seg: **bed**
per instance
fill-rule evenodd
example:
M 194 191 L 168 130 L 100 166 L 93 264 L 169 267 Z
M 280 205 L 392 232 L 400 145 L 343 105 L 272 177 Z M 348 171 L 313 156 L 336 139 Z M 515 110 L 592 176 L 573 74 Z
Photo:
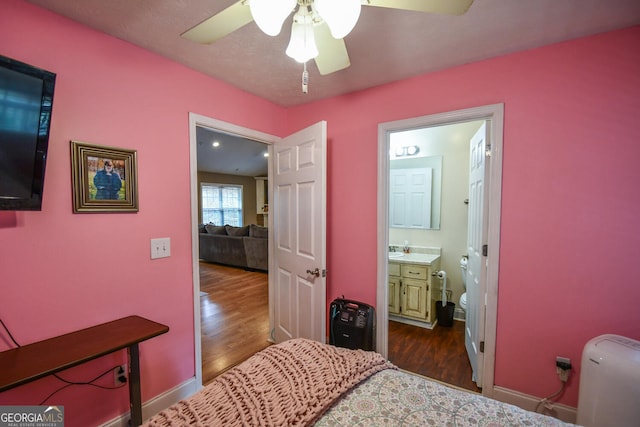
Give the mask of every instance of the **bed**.
M 360 350 L 351 350 L 304 339 L 294 339 L 267 348 L 217 378 L 193 396 L 177 403 L 149 419 L 144 425 L 148 427 L 186 426 L 400 426 L 571 426 L 552 417 L 532 412 L 473 393 L 458 390 L 400 370 L 377 353 Z

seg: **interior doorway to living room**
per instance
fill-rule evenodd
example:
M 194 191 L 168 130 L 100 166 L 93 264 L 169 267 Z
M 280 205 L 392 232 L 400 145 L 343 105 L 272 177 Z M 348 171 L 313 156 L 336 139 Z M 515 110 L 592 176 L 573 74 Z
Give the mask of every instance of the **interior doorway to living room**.
M 208 383 L 216 376 L 237 364 L 268 345 L 269 332 L 268 309 L 268 243 L 252 246 L 250 255 L 243 250 L 246 243 L 244 237 L 227 235 L 226 230 L 247 230 L 247 235 L 257 227 L 265 227 L 268 223 L 268 192 L 266 188 L 268 171 L 267 144 L 199 126 L 196 128 L 199 201 L 199 224 L 205 225 L 203 230 L 223 234 L 199 237 L 200 253 L 199 269 L 200 283 L 200 304 L 203 384 Z
M 244 360 L 255 352 L 269 345 L 269 315 L 268 240 L 266 230 L 268 222 L 268 173 L 269 161 L 267 155 L 271 136 L 202 117 L 191 118 L 192 210 L 192 223 L 199 226 L 194 231 L 194 322 L 196 326 L 196 378 L 206 385 L 214 377 Z M 200 252 L 200 231 L 205 231 L 205 223 L 212 233 L 208 249 Z M 249 240 L 251 254 L 248 258 L 245 253 L 243 239 Z M 264 239 L 255 236 L 263 229 Z

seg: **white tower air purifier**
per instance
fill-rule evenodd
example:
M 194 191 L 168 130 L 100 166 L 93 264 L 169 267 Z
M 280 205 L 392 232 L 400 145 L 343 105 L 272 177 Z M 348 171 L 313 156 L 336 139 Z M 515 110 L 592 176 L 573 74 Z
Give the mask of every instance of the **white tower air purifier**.
M 635 426 L 640 425 L 640 341 L 635 340 L 616 335 L 607 334 L 594 338 L 586 344 L 582 354 L 577 420 L 577 424 L 586 427 L 623 426 Z

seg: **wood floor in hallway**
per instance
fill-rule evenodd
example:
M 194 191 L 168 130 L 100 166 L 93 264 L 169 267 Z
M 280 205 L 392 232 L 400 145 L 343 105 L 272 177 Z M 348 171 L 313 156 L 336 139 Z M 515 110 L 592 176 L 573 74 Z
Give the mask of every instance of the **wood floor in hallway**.
M 248 271 L 240 268 L 200 262 L 200 290 L 207 294 L 200 297 L 202 362 L 203 384 L 207 384 L 218 375 L 241 362 L 269 345 L 268 296 L 268 274 L 264 272 Z
M 205 293 L 200 297 L 203 384 L 207 384 L 218 375 L 241 362 L 269 345 L 268 296 L 268 275 L 264 272 L 248 271 L 243 269 L 204 262 L 200 262 L 200 290 Z M 440 327 L 430 330 L 396 322 L 389 322 L 389 359 L 400 368 L 473 391 L 480 391 L 471 380 L 471 370 L 464 346 L 464 323 L 455 321 L 451 328 Z

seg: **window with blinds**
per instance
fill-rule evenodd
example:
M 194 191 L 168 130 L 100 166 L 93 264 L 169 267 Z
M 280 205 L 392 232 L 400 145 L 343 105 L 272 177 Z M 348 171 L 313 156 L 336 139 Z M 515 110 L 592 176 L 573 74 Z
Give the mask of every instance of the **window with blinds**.
M 212 223 L 216 225 L 224 225 L 243 226 L 242 185 L 202 183 L 201 189 L 202 223 Z

